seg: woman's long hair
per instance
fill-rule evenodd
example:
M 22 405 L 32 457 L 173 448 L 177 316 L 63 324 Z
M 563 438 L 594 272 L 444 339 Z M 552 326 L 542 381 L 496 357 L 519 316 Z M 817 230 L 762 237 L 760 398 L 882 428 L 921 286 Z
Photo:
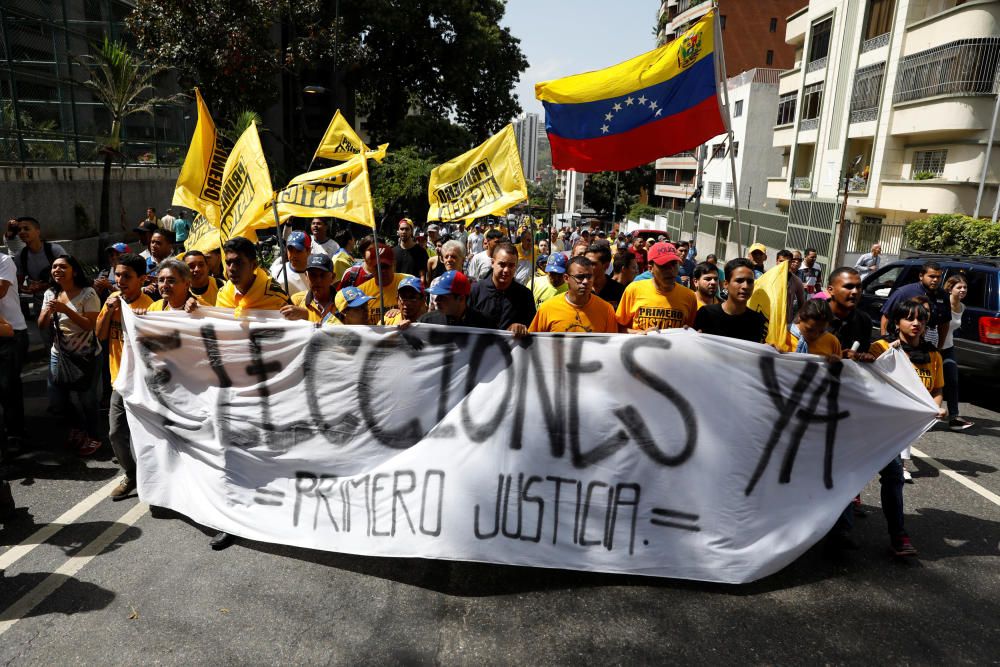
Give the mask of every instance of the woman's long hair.
M 53 263 L 57 260 L 61 259 L 66 261 L 72 270 L 72 277 L 74 285 L 80 288 L 84 288 L 89 286 L 89 282 L 82 266 L 78 260 L 71 255 L 63 254 L 53 259 Z M 62 290 L 62 288 L 51 275 L 51 268 L 50 270 L 50 286 L 55 294 L 59 294 Z

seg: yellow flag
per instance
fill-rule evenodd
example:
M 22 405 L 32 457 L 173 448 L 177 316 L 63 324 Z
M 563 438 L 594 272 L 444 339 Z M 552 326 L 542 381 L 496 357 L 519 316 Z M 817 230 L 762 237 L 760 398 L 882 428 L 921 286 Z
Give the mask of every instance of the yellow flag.
M 380 162 L 384 159 L 388 144 L 381 144 L 377 150 L 373 150 L 367 147 L 338 109 L 330 123 L 314 155 L 313 160 L 320 157 L 338 161 L 347 161 L 363 152 L 370 158 Z
M 221 186 L 220 211 L 220 238 L 223 243 L 232 237 L 243 236 L 253 241 L 257 239 L 254 230 L 268 225 L 258 222 L 273 196 L 273 188 L 267 163 L 263 153 L 255 122 L 242 135 L 236 143 L 226 162 Z
M 221 247 L 220 232 L 218 226 L 214 225 L 203 215 L 199 214 L 193 220 L 189 234 L 184 243 L 185 251 L 196 250 L 206 253 L 210 251 Z
M 431 173 L 428 191 L 430 207 L 426 220 L 437 220 L 445 222 L 475 218 L 497 213 L 529 198 L 512 125 L 508 126 L 479 146 L 435 168 Z
M 375 224 L 366 157 L 358 155 L 340 165 L 302 174 L 292 179 L 288 186 L 276 193 L 278 216 L 282 222 L 291 217 L 334 217 L 350 221 L 373 228 Z M 268 226 L 274 226 L 273 212 L 269 208 L 265 217 L 270 216 Z
M 794 350 L 794 346 L 787 324 L 787 301 L 788 269 L 789 263 L 785 261 L 770 269 L 755 281 L 753 294 L 748 302 L 748 307 L 763 314 L 768 322 L 766 343 L 773 345 L 780 351 L 789 352 Z
M 195 88 L 198 118 L 189 148 L 176 183 L 172 204 L 186 207 L 201 214 L 218 226 L 222 181 L 227 157 L 227 152 L 199 90 Z

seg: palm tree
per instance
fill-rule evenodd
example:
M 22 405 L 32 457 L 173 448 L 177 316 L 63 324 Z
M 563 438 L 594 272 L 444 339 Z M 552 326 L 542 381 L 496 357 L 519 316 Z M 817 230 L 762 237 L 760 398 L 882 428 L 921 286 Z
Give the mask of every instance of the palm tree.
M 110 40 L 105 36 L 102 44 L 96 46 L 91 54 L 77 60 L 89 70 L 90 79 L 83 83 L 93 91 L 94 96 L 108 111 L 111 118 L 110 134 L 99 138 L 104 161 L 99 222 L 99 255 L 102 265 L 105 261 L 102 249 L 107 245 L 109 229 L 109 204 L 111 171 L 113 156 L 121 154 L 121 135 L 124 122 L 128 117 L 141 113 L 152 115 L 157 104 L 176 102 L 176 96 L 168 98 L 151 97 L 150 93 L 155 89 L 153 81 L 166 67 L 148 63 L 132 54 L 123 42 Z

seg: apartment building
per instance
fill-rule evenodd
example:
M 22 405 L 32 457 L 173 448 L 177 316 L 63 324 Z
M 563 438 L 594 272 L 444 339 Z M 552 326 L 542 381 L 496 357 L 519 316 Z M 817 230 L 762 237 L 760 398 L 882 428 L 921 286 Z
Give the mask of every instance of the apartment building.
M 785 16 L 801 7 L 806 0 L 719 0 L 718 18 L 723 38 L 727 78 L 755 68 L 785 69 L 793 65 L 794 47 L 785 42 Z M 660 159 L 656 163 L 656 180 L 652 200 L 653 204 L 665 209 L 680 210 L 693 192 L 698 161 L 692 151 Z M 664 44 L 678 37 L 713 7 L 709 0 L 661 0 L 657 18 L 657 44 Z
M 1000 156 L 990 129 L 997 102 L 1000 55 L 1000 0 L 868 0 L 861 2 L 814 0 L 787 18 L 786 41 L 795 48 L 795 65 L 781 74 L 773 143 L 782 153 L 780 171 L 768 179 L 768 193 L 784 209 L 798 199 L 839 200 L 847 187 L 846 219 L 863 223 L 902 223 L 934 213 L 972 213 L 983 181 L 982 212 L 993 210 L 1000 172 Z
M 513 123 L 516 141 L 524 175 L 528 181 L 535 181 L 537 172 L 538 140 L 540 123 L 538 113 L 522 113 Z

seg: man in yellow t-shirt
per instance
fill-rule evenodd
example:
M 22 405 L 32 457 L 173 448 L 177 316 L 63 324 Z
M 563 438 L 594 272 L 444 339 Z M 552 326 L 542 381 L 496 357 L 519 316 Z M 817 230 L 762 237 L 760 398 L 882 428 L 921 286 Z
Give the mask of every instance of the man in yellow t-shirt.
M 609 303 L 592 293 L 593 275 L 595 270 L 599 270 L 592 261 L 584 256 L 576 256 L 569 261 L 566 275 L 568 279 L 569 289 L 562 295 L 551 298 L 541 305 L 530 325 L 529 332 L 609 333 L 617 333 L 619 330 L 614 310 Z
M 255 245 L 243 237 L 235 237 L 228 240 L 223 247 L 226 270 L 230 280 L 219 291 L 216 302 L 217 307 L 233 309 L 235 317 L 239 317 L 247 310 L 279 310 L 289 303 L 289 298 L 280 285 L 266 272 L 258 266 Z
M 118 289 L 109 296 L 98 316 L 96 327 L 97 338 L 106 342 L 112 385 L 115 381 L 119 372 L 125 335 L 122 325 L 122 305 L 138 311 L 147 309 L 152 303 L 151 297 L 142 291 L 146 270 L 146 260 L 138 255 L 126 253 L 119 256 L 112 268 Z M 117 391 L 112 390 L 109 409 L 109 441 L 125 476 L 109 496 L 113 500 L 120 500 L 136 489 L 136 463 L 131 450 L 131 439 L 122 397 Z
M 206 255 L 199 250 L 191 250 L 183 254 L 182 258 L 192 272 L 191 292 L 201 300 L 205 305 L 212 306 L 216 305 L 217 298 L 222 282 L 211 275 Z
M 696 298 L 692 291 L 676 282 L 681 260 L 674 246 L 666 242 L 657 242 L 647 253 L 647 260 L 651 269 L 652 279 L 633 282 L 627 286 L 617 311 L 617 321 L 631 333 L 641 333 L 650 329 L 665 329 L 692 326 L 698 308 Z
M 380 274 L 362 283 L 358 287 L 363 294 L 374 298 L 368 302 L 369 314 L 369 325 L 377 325 L 381 323 L 385 314 L 391 309 L 395 308 L 398 300 L 398 287 L 405 278 L 411 277 L 407 274 L 395 273 L 395 256 L 392 248 L 384 244 L 379 244 L 378 257 L 378 269 Z M 375 244 L 372 244 L 365 253 L 374 260 Z M 382 283 L 383 298 L 379 294 L 379 282 Z M 385 305 L 385 311 L 381 310 L 383 300 Z
M 563 294 L 570 288 L 566 280 L 567 257 L 561 253 L 554 253 L 548 257 L 545 267 L 545 277 L 535 279 L 532 291 L 536 308 L 547 301 L 558 295 Z
M 292 295 L 291 304 L 281 308 L 282 316 L 289 320 L 305 320 L 318 324 L 326 324 L 335 314 L 335 297 L 333 263 L 330 257 L 324 253 L 318 253 L 310 256 L 307 263 L 306 276 L 309 289 Z

